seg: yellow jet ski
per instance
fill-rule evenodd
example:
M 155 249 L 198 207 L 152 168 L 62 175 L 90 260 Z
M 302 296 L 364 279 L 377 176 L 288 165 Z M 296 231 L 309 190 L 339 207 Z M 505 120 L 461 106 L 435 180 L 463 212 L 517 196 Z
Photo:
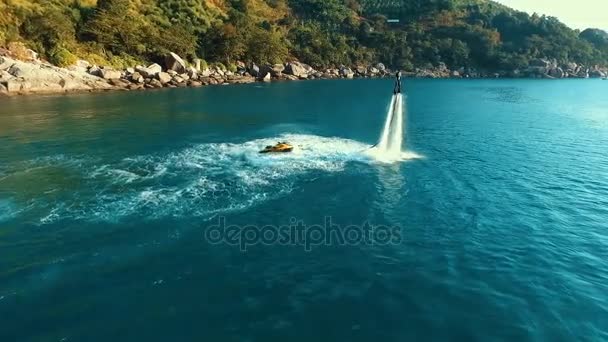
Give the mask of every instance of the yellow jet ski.
M 292 152 L 293 150 L 293 146 L 285 142 L 280 142 L 273 146 L 265 146 L 267 147 L 259 152 L 260 153 L 285 153 Z

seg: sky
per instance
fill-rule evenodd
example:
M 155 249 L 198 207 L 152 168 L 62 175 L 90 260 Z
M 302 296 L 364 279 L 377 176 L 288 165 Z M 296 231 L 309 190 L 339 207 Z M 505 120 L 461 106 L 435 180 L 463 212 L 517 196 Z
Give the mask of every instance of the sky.
M 527 12 L 531 14 L 535 12 L 556 17 L 563 22 L 572 28 L 584 30 L 586 28 L 599 28 L 608 31 L 608 0 L 508 0 L 495 0 L 498 2 L 518 10 Z

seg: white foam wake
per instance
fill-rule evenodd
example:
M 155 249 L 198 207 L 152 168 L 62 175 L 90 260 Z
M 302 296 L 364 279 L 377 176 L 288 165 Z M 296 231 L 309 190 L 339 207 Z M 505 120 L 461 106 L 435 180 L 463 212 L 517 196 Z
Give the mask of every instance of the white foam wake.
M 230 143 L 213 143 L 201 144 L 175 152 L 129 157 L 114 163 L 99 165 L 96 161 L 73 163 L 67 161 L 57 160 L 48 165 L 37 165 L 37 167 L 67 168 L 72 173 L 77 172 L 84 188 L 97 190 L 93 193 L 84 189 L 77 189 L 49 208 L 48 199 L 40 198 L 41 223 L 49 223 L 64 219 L 79 219 L 91 221 L 114 221 L 133 216 L 148 218 L 177 217 L 203 217 L 219 213 L 245 209 L 262 202 L 288 194 L 293 190 L 301 176 L 315 171 L 329 173 L 342 171 L 349 162 L 370 162 L 370 158 L 363 153 L 368 145 L 347 139 L 309 135 L 288 134 L 271 138 L 261 139 L 236 144 Z M 272 145 L 279 141 L 288 141 L 294 144 L 294 153 L 280 154 L 260 154 L 259 150 L 267 145 Z

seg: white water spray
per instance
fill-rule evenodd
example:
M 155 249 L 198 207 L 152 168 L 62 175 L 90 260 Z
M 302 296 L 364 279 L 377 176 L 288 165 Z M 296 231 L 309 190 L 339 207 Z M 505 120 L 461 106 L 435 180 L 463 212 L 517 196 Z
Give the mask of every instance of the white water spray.
M 404 127 L 405 107 L 403 103 L 404 99 L 403 94 L 397 94 L 392 97 L 387 114 L 386 121 L 378 143 L 375 147 L 372 148 L 366 153 L 381 162 L 390 163 L 412 159 L 423 158 L 412 151 L 403 151 Z
M 377 146 L 377 150 L 381 153 L 393 156 L 397 156 L 401 155 L 401 152 L 403 140 L 403 110 L 404 112 L 403 103 L 403 97 L 401 94 L 397 94 L 392 97 L 383 131 L 381 135 L 380 140 Z

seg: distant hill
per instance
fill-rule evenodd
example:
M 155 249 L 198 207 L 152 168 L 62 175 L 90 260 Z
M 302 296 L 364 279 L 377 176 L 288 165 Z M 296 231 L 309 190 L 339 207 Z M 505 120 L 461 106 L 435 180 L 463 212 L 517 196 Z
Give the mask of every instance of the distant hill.
M 121 66 L 161 60 L 168 51 L 173 51 L 189 59 L 200 56 L 210 62 L 220 62 L 231 68 L 238 61 L 264 63 L 273 63 L 295 58 L 317 67 L 366 64 L 382 62 L 394 68 L 408 69 L 434 67 L 444 64 L 450 68 L 471 67 L 487 70 L 512 70 L 527 67 L 532 60 L 543 58 L 562 64 L 570 62 L 587 65 L 608 65 L 608 33 L 590 28 L 580 33 L 569 28 L 555 18 L 519 12 L 492 1 L 480 0 L 97 0 L 0 1 L 0 46 L 7 46 L 10 42 L 21 41 L 55 64 L 67 66 L 80 57 L 98 64 Z M 399 23 L 388 23 L 386 19 L 398 19 Z

